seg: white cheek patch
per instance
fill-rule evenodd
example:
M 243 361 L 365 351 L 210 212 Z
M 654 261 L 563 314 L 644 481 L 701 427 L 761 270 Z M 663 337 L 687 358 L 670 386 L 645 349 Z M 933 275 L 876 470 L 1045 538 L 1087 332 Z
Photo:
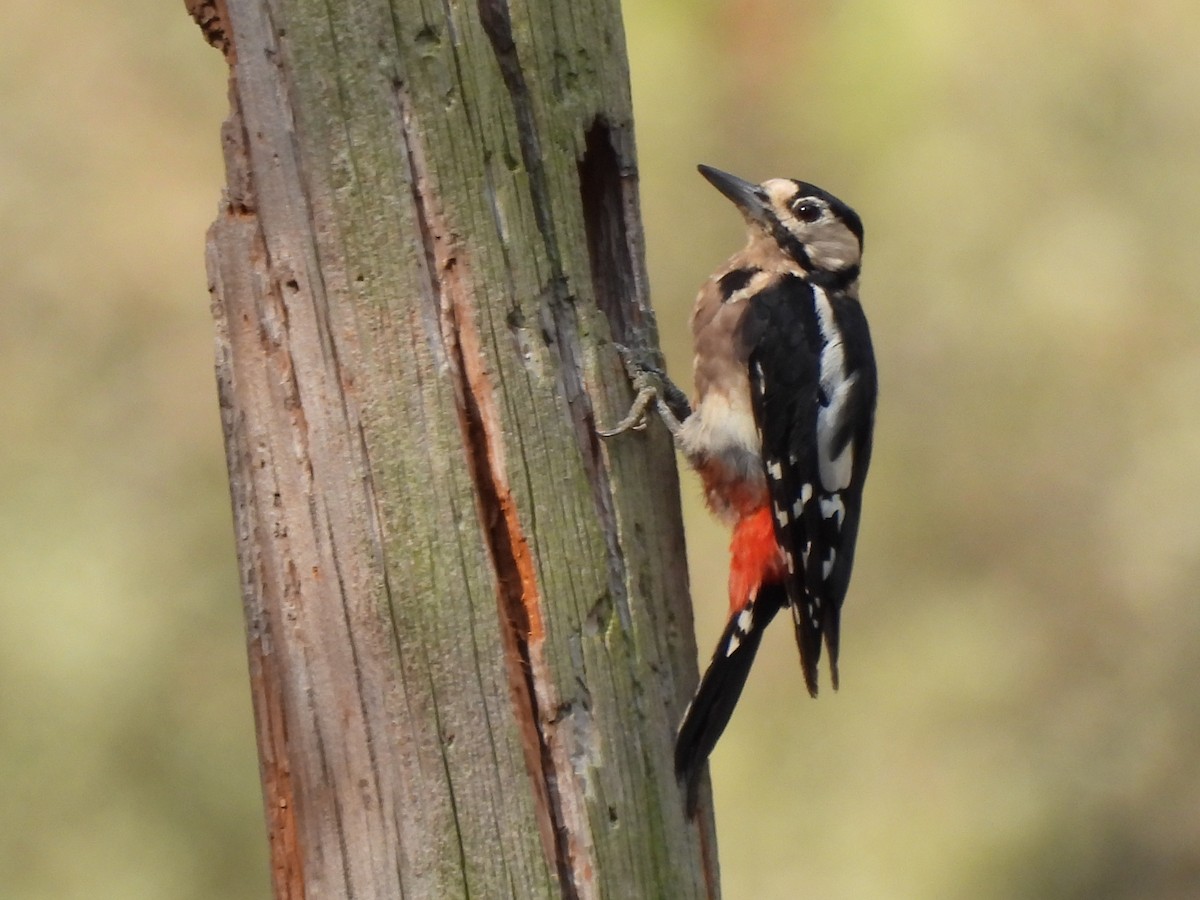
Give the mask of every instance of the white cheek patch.
M 856 245 L 852 245 L 849 241 L 839 237 L 813 241 L 809 241 L 805 248 L 813 264 L 819 268 L 831 271 L 836 271 L 850 267 L 857 261 L 859 254 Z

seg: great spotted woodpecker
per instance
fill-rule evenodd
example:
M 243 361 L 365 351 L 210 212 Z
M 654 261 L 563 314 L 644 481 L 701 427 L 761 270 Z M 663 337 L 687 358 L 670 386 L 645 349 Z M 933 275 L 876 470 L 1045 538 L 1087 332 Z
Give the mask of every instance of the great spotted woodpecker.
M 863 230 L 859 216 L 846 204 L 813 184 L 778 178 L 756 185 L 716 169 L 700 165 L 699 172 L 739 208 L 747 223 L 748 243 L 711 276 L 698 295 L 693 312 L 695 409 L 665 376 L 625 359 L 640 393 L 629 415 L 605 436 L 614 435 L 638 424 L 653 401 L 684 456 L 701 477 L 709 509 L 732 526 L 728 621 L 712 659 L 685 714 L 676 741 L 675 770 L 685 790 L 688 815 L 694 815 L 700 772 L 733 713 L 766 627 L 781 608 L 791 609 L 806 687 L 816 697 L 822 640 L 828 653 L 832 685 L 837 690 L 840 611 L 850 578 L 872 438 L 878 379 L 868 326 L 858 296 Z

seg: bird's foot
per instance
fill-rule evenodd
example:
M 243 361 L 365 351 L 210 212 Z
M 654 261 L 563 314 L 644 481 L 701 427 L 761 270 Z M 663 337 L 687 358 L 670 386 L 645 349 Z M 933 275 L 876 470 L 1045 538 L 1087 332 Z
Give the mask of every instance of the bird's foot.
M 619 344 L 615 344 L 636 395 L 628 414 L 611 429 L 598 429 L 598 434 L 604 437 L 612 437 L 631 430 L 643 430 L 646 425 L 647 411 L 652 405 L 672 435 L 677 439 L 683 422 L 692 412 L 686 396 L 666 375 L 662 370 L 644 361 L 644 354 Z

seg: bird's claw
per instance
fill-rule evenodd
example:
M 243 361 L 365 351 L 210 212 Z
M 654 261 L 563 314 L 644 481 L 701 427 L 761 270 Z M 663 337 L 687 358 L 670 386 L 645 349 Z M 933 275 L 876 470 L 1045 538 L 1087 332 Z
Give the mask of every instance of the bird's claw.
M 679 434 L 680 418 L 673 407 L 682 406 L 684 419 L 690 412 L 685 395 L 670 381 L 662 370 L 643 361 L 646 355 L 644 351 L 639 352 L 620 344 L 613 344 L 621 358 L 636 395 L 627 415 L 611 429 L 598 429 L 597 433 L 603 437 L 612 437 L 631 430 L 640 431 L 645 429 L 648 409 L 652 403 L 673 436 Z

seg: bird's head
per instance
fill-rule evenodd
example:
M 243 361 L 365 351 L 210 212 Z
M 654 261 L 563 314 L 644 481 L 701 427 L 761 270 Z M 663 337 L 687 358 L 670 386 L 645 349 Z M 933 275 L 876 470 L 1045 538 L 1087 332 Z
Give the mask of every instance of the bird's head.
M 812 184 L 790 179 L 772 179 L 757 185 L 709 166 L 701 165 L 697 168 L 707 180 L 738 207 L 747 221 L 752 245 L 766 241 L 773 242 L 781 252 L 808 271 L 846 277 L 856 278 L 862 255 L 863 228 L 861 220 L 855 211 L 834 196 Z

